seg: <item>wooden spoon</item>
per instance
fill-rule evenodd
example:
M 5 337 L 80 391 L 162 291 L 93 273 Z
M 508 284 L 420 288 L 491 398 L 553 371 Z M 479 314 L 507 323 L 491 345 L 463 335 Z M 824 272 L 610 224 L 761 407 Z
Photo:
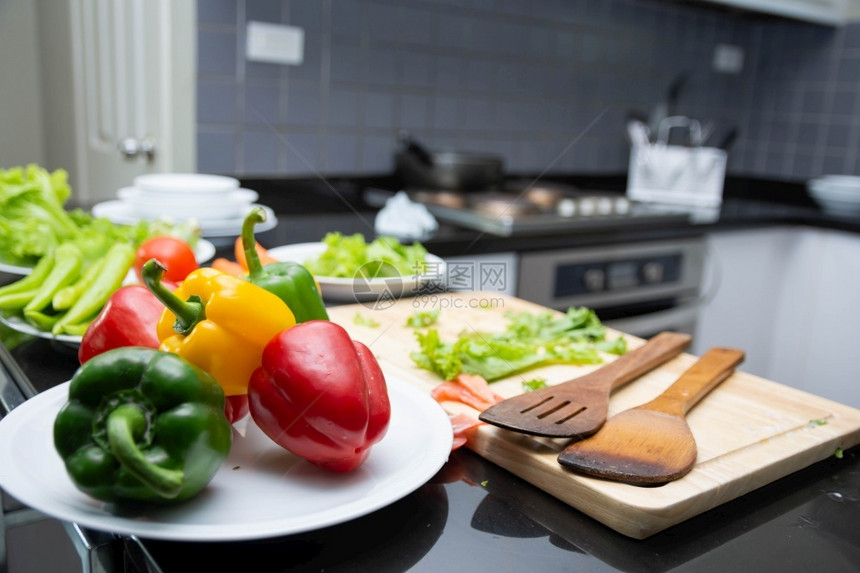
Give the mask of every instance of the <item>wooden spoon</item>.
M 601 429 L 590 438 L 570 445 L 558 455 L 558 460 L 562 465 L 588 475 L 611 479 L 637 485 L 657 485 L 680 478 L 691 470 L 696 460 L 698 448 L 684 415 L 709 392 L 733 373 L 735 367 L 744 360 L 744 351 L 727 348 L 712 348 L 662 394 L 652 401 L 609 418 Z
M 690 343 L 691 337 L 685 333 L 663 332 L 653 337 L 642 346 L 623 355 L 597 370 L 575 379 L 513 397 L 498 403 L 483 411 L 479 416 L 482 421 L 521 433 L 548 437 L 563 438 L 577 437 L 582 439 L 596 432 L 606 420 L 609 398 L 611 391 L 647 372 L 681 353 Z

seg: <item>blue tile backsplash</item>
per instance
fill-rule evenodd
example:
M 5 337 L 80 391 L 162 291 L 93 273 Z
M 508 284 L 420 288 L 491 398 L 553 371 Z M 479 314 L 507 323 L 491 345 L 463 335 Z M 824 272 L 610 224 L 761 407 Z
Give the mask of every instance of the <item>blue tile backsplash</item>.
M 676 111 L 724 129 L 737 125 L 740 134 L 730 153 L 729 174 L 799 180 L 827 173 L 860 173 L 860 23 L 837 28 L 713 9 L 702 5 L 657 0 L 198 0 L 197 142 L 199 170 L 247 177 L 382 174 L 392 171 L 398 131 L 406 129 L 430 148 L 501 153 L 509 173 L 626 173 L 628 157 L 625 122 L 630 111 L 648 114 L 665 96 L 672 81 L 682 72 L 690 75 L 679 96 Z M 247 61 L 244 56 L 246 23 L 252 20 L 288 24 L 305 30 L 304 62 L 296 67 Z M 741 74 L 729 75 L 713 71 L 714 50 L 719 43 L 741 47 L 745 60 Z

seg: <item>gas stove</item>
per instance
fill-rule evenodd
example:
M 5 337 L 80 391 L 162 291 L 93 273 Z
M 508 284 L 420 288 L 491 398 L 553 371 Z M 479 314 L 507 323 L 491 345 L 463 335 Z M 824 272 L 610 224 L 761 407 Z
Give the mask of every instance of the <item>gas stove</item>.
M 467 192 L 420 189 L 407 190 L 410 199 L 425 206 L 438 220 L 499 236 L 539 235 L 573 233 L 608 229 L 655 226 L 690 222 L 690 213 L 674 211 L 650 204 L 633 201 L 622 195 L 605 191 L 580 189 L 569 185 L 529 185 L 512 182 L 501 189 Z M 375 189 L 368 192 L 369 201 L 383 205 L 386 197 L 394 194 L 389 191 Z

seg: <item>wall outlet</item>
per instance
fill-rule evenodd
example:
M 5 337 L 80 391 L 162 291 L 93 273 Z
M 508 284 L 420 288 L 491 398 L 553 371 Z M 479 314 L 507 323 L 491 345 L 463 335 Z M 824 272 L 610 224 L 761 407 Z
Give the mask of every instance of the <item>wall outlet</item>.
M 720 44 L 715 47 L 713 62 L 713 69 L 718 72 L 729 74 L 739 74 L 743 68 L 745 52 L 740 46 L 725 44 Z
M 304 32 L 302 28 L 269 23 L 250 21 L 247 26 L 246 58 L 250 61 L 255 61 L 278 64 L 297 65 L 303 63 Z

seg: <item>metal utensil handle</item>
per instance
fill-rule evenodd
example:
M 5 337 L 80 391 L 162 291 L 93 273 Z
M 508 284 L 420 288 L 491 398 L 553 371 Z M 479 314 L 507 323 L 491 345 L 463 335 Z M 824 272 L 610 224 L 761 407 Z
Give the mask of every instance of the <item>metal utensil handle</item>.
M 690 142 L 701 141 L 701 123 L 684 116 L 671 116 L 662 120 L 659 125 L 657 143 L 663 145 L 668 145 L 671 130 L 675 128 L 687 128 L 688 136 Z

